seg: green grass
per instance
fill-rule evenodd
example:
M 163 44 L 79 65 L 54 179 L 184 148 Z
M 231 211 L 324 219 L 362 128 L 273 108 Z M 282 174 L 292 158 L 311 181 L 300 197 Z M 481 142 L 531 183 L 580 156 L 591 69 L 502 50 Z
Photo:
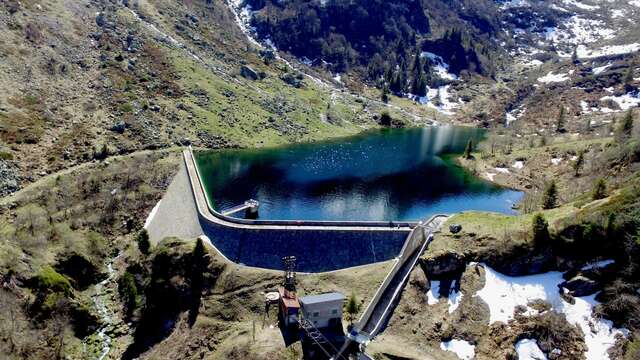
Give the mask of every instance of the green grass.
M 239 83 L 228 80 L 212 72 L 200 64 L 175 52 L 170 55 L 174 65 L 180 76 L 182 84 L 189 94 L 195 90 L 205 92 L 208 99 L 208 104 L 198 103 L 198 97 L 188 94 L 184 102 L 193 109 L 196 119 L 196 128 L 227 139 L 241 146 L 256 147 L 279 145 L 287 143 L 309 141 L 349 135 L 359 132 L 362 128 L 353 123 L 362 105 L 357 104 L 347 97 L 334 99 L 335 104 L 328 106 L 332 102 L 330 91 L 321 89 L 306 78 L 304 88 L 297 89 L 286 84 L 272 71 L 263 81 L 250 81 L 237 77 Z M 334 125 L 322 120 L 322 115 L 329 111 L 340 118 L 340 124 Z M 273 118 L 275 124 L 292 129 L 286 134 L 273 128 L 268 118 Z M 375 125 L 370 122 L 369 127 Z
M 54 270 L 51 266 L 44 266 L 39 274 L 35 280 L 35 285 L 34 287 L 42 291 L 57 293 L 68 295 L 71 293 L 71 285 L 68 279 L 59 273 Z

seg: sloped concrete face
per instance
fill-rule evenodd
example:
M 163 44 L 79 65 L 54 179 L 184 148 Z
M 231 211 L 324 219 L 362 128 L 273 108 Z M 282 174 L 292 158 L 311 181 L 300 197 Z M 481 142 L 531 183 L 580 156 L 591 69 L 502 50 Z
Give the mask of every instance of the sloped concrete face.
M 244 265 L 272 269 L 282 269 L 282 256 L 296 256 L 297 262 L 297 271 L 306 272 L 324 272 L 389 260 L 398 255 L 408 234 L 404 232 L 361 230 L 321 230 L 266 229 L 232 228 L 208 222 L 202 222 L 204 232 L 209 238 L 214 246 L 230 260 Z
M 193 196 L 189 179 L 184 162 L 181 162 L 180 168 L 168 188 L 147 228 L 152 243 L 156 244 L 163 239 L 167 237 L 176 237 L 187 240 L 195 239 L 204 233 L 200 225 L 197 208 Z

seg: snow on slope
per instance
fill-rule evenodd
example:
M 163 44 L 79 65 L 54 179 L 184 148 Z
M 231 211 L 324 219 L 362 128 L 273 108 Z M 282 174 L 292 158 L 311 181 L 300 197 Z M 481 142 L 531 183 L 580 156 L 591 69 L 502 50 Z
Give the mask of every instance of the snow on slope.
M 529 306 L 530 302 L 537 299 L 547 301 L 551 306 L 552 310 L 564 314 L 568 322 L 580 328 L 585 335 L 585 342 L 588 349 L 586 355 L 587 360 L 598 360 L 609 359 L 607 350 L 615 344 L 617 335 L 628 335 L 628 330 L 614 328 L 611 321 L 595 317 L 593 311 L 597 303 L 595 295 L 575 298 L 575 303 L 571 304 L 565 301 L 559 294 L 558 285 L 564 281 L 560 272 L 551 272 L 535 275 L 512 277 L 498 273 L 487 265 L 483 265 L 485 272 L 485 286 L 475 294 L 483 300 L 489 306 L 490 314 L 490 323 L 500 321 L 505 323 L 514 318 L 514 311 L 517 306 L 524 306 L 526 310 L 525 315 L 532 315 L 538 313 L 535 309 Z
M 454 339 L 445 342 L 441 342 L 440 348 L 445 351 L 450 351 L 455 353 L 459 359 L 466 360 L 470 360 L 474 358 L 475 354 L 475 346 L 464 340 Z

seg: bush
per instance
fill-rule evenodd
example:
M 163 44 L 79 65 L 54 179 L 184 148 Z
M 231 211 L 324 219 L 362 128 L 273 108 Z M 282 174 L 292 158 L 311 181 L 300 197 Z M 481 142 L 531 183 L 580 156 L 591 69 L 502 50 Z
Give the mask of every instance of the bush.
M 350 322 L 353 323 L 353 320 L 359 311 L 360 309 L 360 305 L 357 300 L 355 293 L 352 293 L 347 302 L 345 306 L 345 311 L 348 315 Z
M 118 290 L 126 308 L 126 312 L 128 317 L 132 315 L 139 303 L 138 291 L 134 275 L 127 270 L 122 277 L 118 281 Z
M 627 360 L 640 360 L 640 337 L 639 339 L 637 334 L 636 336 L 633 340 L 628 343 L 626 350 L 624 359 Z
M 142 229 L 138 234 L 136 238 L 136 243 L 137 241 L 138 248 L 142 254 L 147 255 L 149 254 L 150 248 L 151 246 L 148 233 L 146 229 Z
M 633 128 L 633 116 L 632 109 L 629 109 L 625 114 L 616 131 L 616 138 L 619 142 L 623 142 L 631 136 Z
M 550 239 L 550 236 L 548 228 L 548 223 L 542 214 L 539 213 L 534 215 L 532 223 L 533 242 L 537 246 L 544 246 L 548 244 Z
M 56 292 L 60 292 L 66 295 L 71 294 L 71 285 L 69 280 L 50 266 L 48 265 L 43 267 L 40 273 L 35 279 L 34 288 L 40 291 Z
M 607 197 L 606 182 L 604 179 L 600 178 L 595 182 L 594 187 L 592 194 L 593 201 L 594 200 L 598 200 Z
M 381 114 L 380 119 L 380 125 L 385 126 L 391 126 L 392 122 L 392 118 L 388 112 L 386 111 L 385 111 Z
M 545 189 L 543 196 L 543 200 L 542 205 L 543 209 L 551 209 L 556 207 L 557 205 L 557 200 L 558 196 L 557 192 L 557 188 L 556 184 L 554 180 L 552 180 L 547 186 Z

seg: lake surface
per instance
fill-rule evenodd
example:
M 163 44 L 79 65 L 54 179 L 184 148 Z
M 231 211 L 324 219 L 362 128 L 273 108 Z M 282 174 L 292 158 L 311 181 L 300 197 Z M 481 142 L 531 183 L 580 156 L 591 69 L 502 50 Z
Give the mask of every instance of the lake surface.
M 372 130 L 356 136 L 323 142 L 300 144 L 272 148 L 210 151 L 196 153 L 196 159 L 206 191 L 216 210 L 221 211 L 240 204 L 249 199 L 260 201 L 259 219 L 281 220 L 419 221 L 439 213 L 452 213 L 468 210 L 482 210 L 513 214 L 512 205 L 521 199 L 522 192 L 502 188 L 474 176 L 454 163 L 455 154 L 461 154 L 470 138 L 477 144 L 483 137 L 483 130 L 463 127 L 444 126 L 424 128 Z M 243 216 L 242 212 L 234 216 Z

